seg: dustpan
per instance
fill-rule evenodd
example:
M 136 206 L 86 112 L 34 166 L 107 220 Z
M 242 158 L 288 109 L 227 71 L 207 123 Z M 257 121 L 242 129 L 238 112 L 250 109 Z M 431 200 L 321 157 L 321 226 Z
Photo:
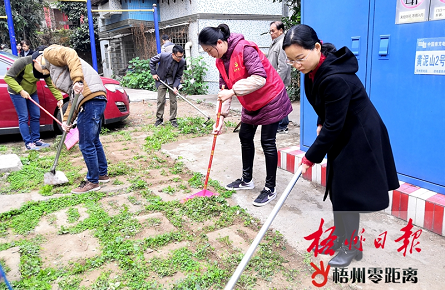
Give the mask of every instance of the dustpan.
M 66 138 L 64 142 L 68 151 L 69 150 L 79 141 L 79 132 L 77 128 L 73 128 L 75 129 L 72 129 L 67 133 Z

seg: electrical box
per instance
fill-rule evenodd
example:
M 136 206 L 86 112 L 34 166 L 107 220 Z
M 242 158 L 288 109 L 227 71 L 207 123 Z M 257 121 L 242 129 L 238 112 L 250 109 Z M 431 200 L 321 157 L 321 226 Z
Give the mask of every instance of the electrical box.
M 381 116 L 388 130 L 400 180 L 440 193 L 445 195 L 445 6 L 445 0 L 345 0 L 341 1 L 323 0 L 302 0 L 302 23 L 313 27 L 322 41 L 333 43 L 338 49 L 346 45 L 356 55 L 359 65 L 359 70 L 357 74 L 363 83 L 372 102 Z M 316 138 L 316 114 L 306 99 L 303 86 L 301 92 L 301 149 L 306 151 Z

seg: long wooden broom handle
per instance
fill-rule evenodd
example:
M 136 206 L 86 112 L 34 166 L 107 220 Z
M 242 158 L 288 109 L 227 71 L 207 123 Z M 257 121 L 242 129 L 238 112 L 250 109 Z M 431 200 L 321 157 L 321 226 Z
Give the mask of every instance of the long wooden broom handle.
M 215 134 L 213 140 L 212 148 L 210 156 L 208 168 L 204 185 L 204 189 L 202 190 L 206 190 L 207 188 L 212 163 L 215 149 L 217 136 L 219 134 Z M 216 128 L 218 128 L 219 124 L 222 107 L 222 101 L 219 101 L 217 116 L 216 123 Z M 222 90 L 224 90 L 224 86 L 222 86 Z
M 29 100 L 30 100 L 42 110 L 52 118 L 61 126 L 62 126 L 62 123 L 56 118 L 40 105 L 30 97 Z M 63 114 L 61 117 L 63 118 Z

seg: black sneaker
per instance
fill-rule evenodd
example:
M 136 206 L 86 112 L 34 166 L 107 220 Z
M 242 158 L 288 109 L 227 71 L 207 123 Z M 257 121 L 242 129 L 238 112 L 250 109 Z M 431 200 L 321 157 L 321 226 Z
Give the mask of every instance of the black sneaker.
M 157 127 L 158 126 L 163 124 L 163 120 L 161 119 L 157 119 L 154 125 Z
M 238 179 L 233 182 L 227 185 L 225 188 L 229 190 L 233 190 L 248 189 L 253 189 L 254 187 L 254 185 L 253 181 L 247 182 L 246 182 L 241 179 Z
M 258 206 L 258 207 L 263 206 L 267 204 L 271 201 L 276 198 L 277 194 L 276 193 L 276 189 L 273 193 L 270 189 L 269 190 L 266 186 L 261 192 L 259 196 L 254 200 L 253 205 Z
M 175 120 L 171 120 L 170 122 L 173 127 L 177 128 L 178 126 L 177 121 Z
M 282 134 L 288 134 L 288 128 L 284 128 L 286 129 L 279 129 L 278 128 L 277 133 Z

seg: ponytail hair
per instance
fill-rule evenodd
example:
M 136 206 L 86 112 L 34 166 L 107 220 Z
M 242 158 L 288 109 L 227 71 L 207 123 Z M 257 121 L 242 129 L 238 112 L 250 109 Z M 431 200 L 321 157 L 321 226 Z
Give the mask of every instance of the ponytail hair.
M 217 26 L 219 27 L 206 27 L 199 32 L 198 41 L 199 45 L 208 45 L 213 46 L 217 44 L 218 40 L 221 40 L 227 42 L 227 40 L 230 36 L 230 31 L 229 27 L 225 24 L 221 24 Z
M 305 49 L 312 50 L 317 42 L 321 45 L 321 53 L 326 56 L 331 53 L 333 53 L 337 51 L 334 45 L 330 43 L 323 43 L 318 37 L 315 31 L 312 27 L 303 24 L 299 24 L 292 27 L 285 35 L 283 42 L 283 47 L 282 45 L 283 50 L 292 45 L 295 44 Z

